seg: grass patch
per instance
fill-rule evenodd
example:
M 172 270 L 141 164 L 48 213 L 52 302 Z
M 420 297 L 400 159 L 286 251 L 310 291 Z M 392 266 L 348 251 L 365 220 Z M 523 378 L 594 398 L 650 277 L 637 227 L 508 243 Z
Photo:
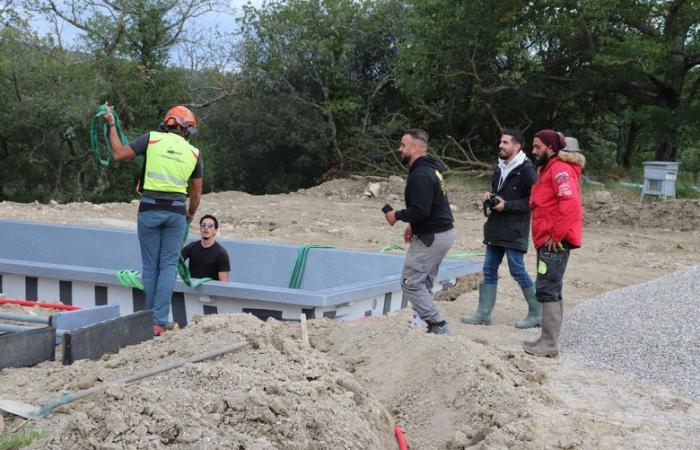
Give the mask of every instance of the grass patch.
M 452 174 L 445 177 L 449 185 L 451 184 L 464 187 L 471 191 L 477 191 L 484 192 L 491 189 L 490 185 L 491 181 L 491 176 L 490 174 L 482 176 L 471 176 L 459 174 Z
M 32 430 L 26 430 L 21 432 L 0 433 L 0 450 L 13 450 L 20 449 L 29 445 L 40 436 L 39 432 Z

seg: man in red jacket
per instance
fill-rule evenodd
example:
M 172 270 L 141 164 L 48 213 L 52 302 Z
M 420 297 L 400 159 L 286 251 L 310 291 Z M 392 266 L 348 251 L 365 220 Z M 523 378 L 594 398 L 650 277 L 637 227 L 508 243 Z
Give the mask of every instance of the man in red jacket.
M 537 132 L 533 141 L 533 154 L 538 170 L 538 179 L 531 191 L 530 206 L 532 217 L 532 233 L 534 246 L 537 250 L 537 264 L 536 295 L 538 302 L 542 303 L 543 313 L 541 334 L 536 342 L 524 342 L 524 349 L 527 353 L 539 356 L 556 356 L 558 352 L 558 341 L 562 320 L 562 292 L 563 278 L 569 257 L 570 250 L 582 246 L 583 211 L 579 183 L 579 178 L 585 163 L 585 158 L 577 148 L 567 148 L 567 143 L 563 135 L 553 130 L 545 129 Z

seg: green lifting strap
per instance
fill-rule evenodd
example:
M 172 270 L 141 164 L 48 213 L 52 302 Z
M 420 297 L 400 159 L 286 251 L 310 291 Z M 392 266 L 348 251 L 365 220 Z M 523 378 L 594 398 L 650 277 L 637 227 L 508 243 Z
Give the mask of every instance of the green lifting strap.
M 122 286 L 127 287 L 143 290 L 144 288 L 141 280 L 138 278 L 139 272 L 135 270 L 124 269 L 126 270 L 121 270 L 116 273 L 117 280 L 119 281 Z
M 190 287 L 195 288 L 213 279 L 207 277 L 199 279 L 192 279 L 190 272 L 180 252 L 177 265 L 177 271 L 180 277 L 185 284 Z M 189 222 L 187 222 L 184 231 L 181 241 L 181 249 L 183 248 L 186 242 L 187 238 L 189 234 Z
M 468 258 L 481 256 L 485 256 L 484 252 L 471 253 L 467 252 L 451 252 L 446 255 L 446 257 L 456 259 L 464 259 Z
M 464 259 L 468 258 L 481 256 L 485 256 L 485 253 L 481 252 L 480 253 L 458 252 L 451 252 L 446 255 L 446 257 L 454 259 Z M 394 250 L 398 250 L 402 251 L 406 250 L 402 247 L 397 245 L 387 245 L 380 250 L 380 253 L 384 253 L 388 251 Z
M 289 288 L 294 289 L 298 289 L 301 283 L 303 276 L 305 268 L 307 258 L 309 250 L 313 248 L 334 248 L 329 246 L 315 245 L 304 245 L 299 248 L 296 260 L 292 275 L 289 284 Z
M 122 286 L 131 288 L 144 289 L 143 285 L 140 279 L 138 278 L 139 272 L 135 270 L 126 269 L 116 272 L 116 278 Z M 207 277 L 199 279 L 193 279 L 185 262 L 180 254 L 177 265 L 177 270 L 178 274 L 182 280 L 187 286 L 195 288 L 213 279 Z M 189 223 L 187 223 L 181 241 L 181 250 L 184 245 L 189 234 Z
M 108 152 L 107 159 L 103 159 L 100 152 L 100 147 L 97 128 L 98 129 L 98 121 L 103 117 L 106 112 L 106 107 L 104 103 L 98 107 L 94 116 L 93 115 L 90 131 L 90 139 L 91 147 L 95 155 L 96 160 L 99 165 L 106 167 L 110 165 L 112 161 L 111 150 L 111 146 L 109 138 L 109 127 L 106 121 L 103 125 L 103 134 Z M 116 128 L 121 144 L 128 144 L 128 139 L 122 130 L 121 125 L 121 121 L 115 109 L 112 106 L 111 111 L 114 118 Z

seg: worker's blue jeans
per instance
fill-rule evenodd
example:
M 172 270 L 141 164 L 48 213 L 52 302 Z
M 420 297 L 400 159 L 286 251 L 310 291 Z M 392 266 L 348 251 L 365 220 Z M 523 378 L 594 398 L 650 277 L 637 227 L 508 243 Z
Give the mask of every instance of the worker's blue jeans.
M 187 224 L 185 215 L 172 212 L 159 210 L 138 212 L 138 233 L 143 267 L 142 276 L 145 294 L 146 308 L 154 310 L 154 324 L 165 326 L 169 321 L 171 299 L 177 273 L 176 269 L 181 246 L 181 239 Z
M 491 245 L 487 245 L 483 268 L 484 280 L 484 284 L 497 284 L 498 278 L 498 271 L 504 255 L 507 257 L 508 265 L 510 273 L 513 278 L 519 285 L 523 289 L 531 287 L 534 283 L 526 271 L 524 260 L 525 252 L 515 249 Z

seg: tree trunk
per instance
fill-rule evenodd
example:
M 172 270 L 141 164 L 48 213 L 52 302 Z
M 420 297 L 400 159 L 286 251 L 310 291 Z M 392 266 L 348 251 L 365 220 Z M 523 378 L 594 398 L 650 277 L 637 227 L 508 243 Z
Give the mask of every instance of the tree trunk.
M 618 147 L 617 158 L 616 158 L 618 166 L 629 168 L 631 163 L 631 158 L 634 153 L 635 147 L 636 139 L 641 128 L 641 124 L 633 119 L 629 125 L 626 135 L 623 135 L 622 141 Z
M 669 140 L 660 142 L 656 147 L 655 152 L 655 161 L 675 161 L 677 156 L 677 145 L 673 142 Z M 674 133 L 675 136 L 675 130 Z
M 342 171 L 344 167 L 345 159 L 342 151 L 339 144 L 337 134 L 337 129 L 334 117 L 331 113 L 326 113 L 327 121 L 330 128 L 330 138 L 333 149 L 333 152 L 336 158 L 338 170 Z

